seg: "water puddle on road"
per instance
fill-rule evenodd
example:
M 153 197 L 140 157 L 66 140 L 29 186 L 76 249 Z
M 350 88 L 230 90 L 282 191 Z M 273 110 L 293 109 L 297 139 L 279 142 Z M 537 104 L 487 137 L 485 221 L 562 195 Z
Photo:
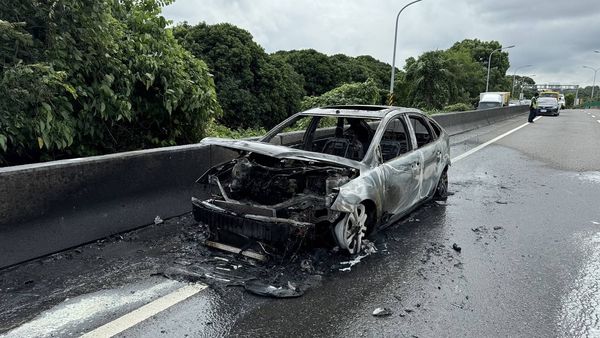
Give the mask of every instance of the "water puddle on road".
M 581 180 L 597 184 L 600 184 L 600 171 L 590 171 L 586 172 L 578 173 L 577 177 Z
M 581 244 L 583 248 L 589 255 L 585 264 L 579 272 L 571 290 L 563 299 L 560 317 L 560 327 L 563 335 L 579 337 L 600 337 L 600 233 L 597 233 L 590 238 L 583 238 L 577 239 Z

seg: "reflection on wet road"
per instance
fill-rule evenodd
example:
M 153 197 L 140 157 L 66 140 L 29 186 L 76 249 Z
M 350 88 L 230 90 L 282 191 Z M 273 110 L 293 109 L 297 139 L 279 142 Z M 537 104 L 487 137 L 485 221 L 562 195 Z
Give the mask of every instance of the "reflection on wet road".
M 562 301 L 562 305 L 560 323 L 562 334 L 569 336 L 586 337 L 600 337 L 600 234 L 598 232 L 590 236 L 580 235 L 573 238 L 573 242 L 578 244 L 584 253 L 584 262 L 575 280 L 571 285 L 571 289 Z

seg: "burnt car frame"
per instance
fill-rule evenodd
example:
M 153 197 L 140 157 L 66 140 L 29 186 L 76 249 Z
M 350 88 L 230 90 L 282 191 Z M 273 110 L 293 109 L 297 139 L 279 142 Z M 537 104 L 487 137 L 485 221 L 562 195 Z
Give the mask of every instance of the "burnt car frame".
M 201 143 L 233 150 L 237 153 L 232 160 L 212 167 L 197 180 L 197 189 L 192 200 L 194 217 L 197 221 L 207 224 L 211 235 L 215 240 L 244 242 L 253 241 L 266 242 L 276 246 L 293 240 L 303 242 L 333 239 L 339 247 L 353 254 L 360 251 L 363 237 L 394 222 L 435 196 L 445 198 L 448 186 L 447 171 L 450 164 L 448 135 L 441 126 L 417 109 L 385 106 L 332 106 L 312 109 L 295 114 L 278 125 L 258 140 L 240 140 L 213 138 L 202 139 Z M 304 126 L 302 130 L 293 130 L 299 125 Z

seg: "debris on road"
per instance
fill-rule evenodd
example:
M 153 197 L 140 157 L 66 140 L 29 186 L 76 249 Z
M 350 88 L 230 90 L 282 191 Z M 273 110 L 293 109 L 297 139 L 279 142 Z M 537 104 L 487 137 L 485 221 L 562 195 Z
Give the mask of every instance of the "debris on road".
M 160 216 L 156 216 L 154 220 L 154 224 L 157 225 L 162 224 L 164 221 Z
M 509 203 L 505 201 L 496 200 L 498 201 L 494 201 L 498 204 L 503 204 L 504 205 Z
M 278 287 L 271 285 L 265 283 L 256 279 L 248 281 L 244 284 L 245 290 L 256 295 L 262 296 L 266 296 L 276 298 L 294 298 L 299 297 L 303 295 L 303 291 L 298 288 L 288 281 L 287 285 Z
M 500 230 L 504 228 L 501 226 L 496 226 L 492 228 L 495 230 Z
M 392 315 L 392 311 L 390 309 L 383 307 L 378 307 L 380 308 L 376 308 L 372 313 L 373 316 L 378 317 L 384 317 Z
M 361 262 L 362 259 L 372 254 L 377 252 L 377 248 L 375 247 L 374 243 L 367 240 L 363 240 L 362 243 L 362 252 L 364 252 L 364 254 L 360 255 L 349 261 L 340 262 L 339 264 L 342 265 L 348 265 L 348 266 L 344 268 L 340 268 L 339 271 L 350 271 L 353 266 Z
M 455 243 L 453 243 L 452 247 L 455 251 L 460 252 L 461 252 L 462 248 Z
M 267 260 L 267 257 L 263 255 L 253 251 L 249 250 L 245 250 L 221 243 L 210 241 L 205 241 L 205 245 L 214 248 L 236 254 L 240 254 L 244 256 L 258 260 L 263 262 Z
M 592 221 L 591 222 L 591 223 L 596 225 L 600 225 L 600 222 Z
M 300 264 L 301 270 L 308 273 L 312 273 L 315 270 L 312 263 L 310 259 L 305 259 L 300 262 Z

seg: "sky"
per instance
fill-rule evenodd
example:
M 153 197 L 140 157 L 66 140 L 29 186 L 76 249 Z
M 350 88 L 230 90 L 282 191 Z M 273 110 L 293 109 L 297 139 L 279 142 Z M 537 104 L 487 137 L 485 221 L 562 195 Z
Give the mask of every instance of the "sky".
M 424 0 L 406 8 L 401 14 L 399 19 L 396 64 L 399 68 L 403 67 L 405 59 L 411 56 L 416 57 L 429 50 L 447 49 L 456 42 L 468 38 L 477 38 L 481 40 L 498 40 L 503 46 L 516 45 L 508 50 L 511 67 L 507 73 L 512 75 L 516 69 L 527 64 L 532 66 L 518 69 L 517 75 L 536 75 L 532 78 L 538 83 L 591 85 L 595 72 L 582 66 L 600 68 L 600 53 L 593 52 L 600 49 L 600 0 Z M 281 50 L 305 49 L 311 48 L 329 55 L 340 53 L 352 56 L 369 55 L 387 63 L 392 64 L 395 19 L 398 12 L 409 0 L 398 1 L 388 0 L 338 0 L 334 1 L 300 0 L 177 0 L 163 10 L 163 15 L 176 23 L 184 21 L 193 24 L 204 21 L 209 24 L 228 22 L 249 31 L 257 42 L 269 53 Z M 600 73 L 596 81 L 600 84 Z

